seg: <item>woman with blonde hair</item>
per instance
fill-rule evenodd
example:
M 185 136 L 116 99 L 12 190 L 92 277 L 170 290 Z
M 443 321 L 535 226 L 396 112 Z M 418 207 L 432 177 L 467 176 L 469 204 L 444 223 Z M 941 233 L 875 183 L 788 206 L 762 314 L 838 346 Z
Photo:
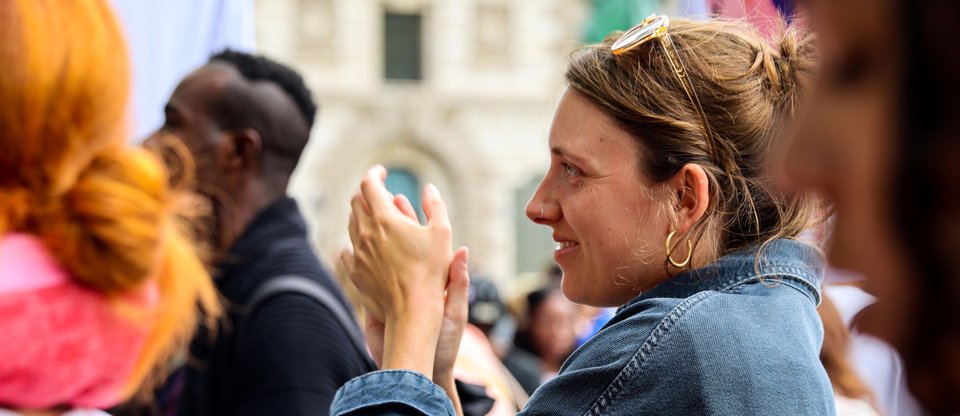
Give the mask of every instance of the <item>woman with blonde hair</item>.
M 128 61 L 122 34 L 106 0 L 10 0 L 0 2 L 0 149 L 0 335 L 0 406 L 2 414 L 77 414 L 113 406 L 154 382 L 151 376 L 190 338 L 201 306 L 210 320 L 219 312 L 217 296 L 182 219 L 187 212 L 186 195 L 170 179 L 159 157 L 128 145 L 124 120 L 129 84 Z
M 532 221 L 551 227 L 558 246 L 553 257 L 563 270 L 562 291 L 573 302 L 601 307 L 620 306 L 616 316 L 566 360 L 558 376 L 535 391 L 522 414 L 748 414 L 833 415 L 833 390 L 818 356 L 824 331 L 816 311 L 823 263 L 818 249 L 796 239 L 815 222 L 819 207 L 810 195 L 784 193 L 766 175 L 765 162 L 793 115 L 816 54 L 808 34 L 787 30 L 774 47 L 742 23 L 674 21 L 653 15 L 638 26 L 574 53 L 566 71 L 567 88 L 558 105 L 549 138 L 551 165 L 525 212 Z M 383 185 L 385 170 L 375 167 L 366 176 L 354 201 L 350 229 L 354 252 L 344 258 L 372 316 L 384 323 L 383 337 L 372 337 L 384 370 L 356 378 L 341 388 L 331 410 L 335 414 L 453 414 L 458 408 L 450 370 L 465 301 L 466 251 L 450 252 L 451 234 L 444 204 L 434 187 L 424 191 L 424 206 L 429 224 L 419 225 L 406 198 L 389 196 Z

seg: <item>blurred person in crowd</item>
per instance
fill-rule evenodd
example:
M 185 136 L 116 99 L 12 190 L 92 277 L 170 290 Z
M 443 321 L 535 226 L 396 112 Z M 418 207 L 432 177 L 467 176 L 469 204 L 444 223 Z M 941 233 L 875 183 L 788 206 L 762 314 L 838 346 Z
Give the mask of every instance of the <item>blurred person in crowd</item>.
M 522 388 L 527 396 L 531 395 L 541 383 L 541 375 L 542 363 L 536 356 L 529 352 L 514 346 L 514 340 L 516 333 L 516 320 L 508 311 L 500 296 L 497 288 L 493 281 L 487 278 L 474 276 L 470 281 L 470 290 L 468 310 L 468 324 L 475 326 L 487 336 L 504 365 Z
M 486 335 L 490 336 L 503 319 L 508 317 L 505 305 L 500 296 L 497 286 L 493 280 L 482 275 L 478 276 L 474 274 L 470 281 L 469 303 L 468 310 L 468 323 L 475 326 Z
M 563 269 L 562 291 L 571 301 L 594 306 L 621 306 L 616 316 L 594 338 L 570 356 L 557 377 L 536 390 L 523 412 L 530 414 L 834 414 L 833 390 L 818 356 L 823 334 L 816 308 L 823 265 L 819 250 L 795 238 L 819 219 L 820 205 L 812 195 L 783 192 L 763 169 L 803 93 L 816 52 L 807 33 L 789 29 L 772 45 L 744 23 L 669 21 L 663 16 L 651 16 L 635 28 L 574 52 L 566 72 L 567 88 L 559 102 L 550 134 L 551 165 L 526 210 L 530 220 L 553 228 L 558 247 L 553 256 Z M 444 203 L 434 186 L 423 191 L 427 225 L 414 222 L 407 199 L 392 198 L 382 185 L 387 171 L 377 166 L 369 171 L 353 201 L 350 232 L 355 252 L 345 259 L 372 315 L 384 322 L 383 370 L 354 379 L 341 388 L 331 410 L 336 414 L 361 414 L 375 409 L 400 414 L 453 414 L 457 409 L 455 392 L 449 388 L 450 347 L 455 344 L 458 324 L 449 312 L 461 308 L 467 258 L 463 250 L 450 251 L 452 237 Z
M 562 281 L 563 274 L 563 270 L 559 265 L 552 261 L 545 273 L 547 277 L 546 285 L 560 285 Z
M 614 317 L 616 313 L 616 308 L 610 307 L 598 308 L 587 305 L 578 305 L 577 318 L 578 323 L 575 326 L 577 334 L 576 346 L 578 347 L 586 343 Z
M 858 375 L 847 357 L 850 344 L 850 334 L 839 312 L 831 300 L 829 296 L 823 296 L 818 311 L 823 322 L 824 332 L 824 338 L 820 358 L 833 386 L 835 395 L 837 416 L 875 416 L 879 414 L 871 404 L 873 397 L 872 393 Z
M 539 358 L 541 369 L 539 380 L 541 385 L 555 377 L 563 364 L 577 346 L 576 322 L 578 309 L 576 304 L 569 301 L 563 294 L 559 285 L 548 285 L 531 293 L 526 296 L 526 314 L 516 335 L 515 346 Z
M 866 290 L 879 299 L 869 312 L 861 314 L 859 327 L 891 343 L 903 356 L 909 387 L 925 409 L 935 414 L 960 414 L 960 312 L 960 275 L 957 258 L 960 217 L 957 162 L 960 130 L 960 62 L 956 41 L 960 36 L 960 3 L 950 0 L 936 0 L 920 2 L 852 0 L 848 1 L 804 0 L 797 3 L 808 11 L 811 27 L 820 34 L 823 57 L 822 74 L 794 146 L 790 150 L 786 172 L 796 184 L 817 189 L 832 201 L 836 216 L 828 259 L 837 266 L 864 274 Z
M 209 199 L 213 212 L 210 237 L 216 261 L 215 283 L 230 305 L 228 319 L 216 333 L 201 332 L 194 338 L 178 405 L 179 415 L 281 414 L 286 415 L 310 415 L 326 413 L 337 388 L 348 380 L 374 368 L 361 341 L 358 327 L 340 290 L 320 262 L 307 239 L 307 226 L 295 201 L 286 195 L 287 185 L 308 140 L 317 107 L 301 76 L 286 66 L 266 58 L 233 51 L 224 51 L 184 79 L 176 88 L 164 110 L 165 123 L 157 135 L 148 140 L 148 145 L 163 148 L 171 135 L 177 137 L 196 159 L 197 190 Z M 290 287 L 284 283 L 292 278 L 297 282 Z
M 454 366 L 454 375 L 457 380 L 457 391 L 463 400 L 464 414 L 471 414 L 470 408 L 480 408 L 476 400 L 466 400 L 463 395 L 478 386 L 483 394 L 493 399 L 492 407 L 480 414 L 495 415 L 512 415 L 522 408 L 529 396 L 501 360 L 499 353 L 489 337 L 494 329 L 505 317 L 505 308 L 495 284 L 489 278 L 477 277 L 470 280 L 468 300 L 467 322 Z
M 578 304 L 576 310 L 573 326 L 576 336 L 576 347 L 583 345 L 599 331 L 615 314 L 616 308 L 611 307 L 599 308 L 583 304 Z M 546 273 L 547 277 L 547 285 L 553 285 L 558 287 L 561 285 L 563 273 L 559 265 L 552 262 Z
M 129 65 L 122 34 L 107 2 L 98 0 L 12 0 L 0 2 L 0 194 L 0 378 L 0 414 L 96 415 L 140 392 L 151 392 L 164 365 L 186 345 L 198 322 L 198 304 L 206 313 L 208 325 L 219 316 L 218 296 L 183 220 L 192 216 L 187 176 L 172 184 L 160 158 L 146 150 L 129 148 L 125 115 L 129 86 Z

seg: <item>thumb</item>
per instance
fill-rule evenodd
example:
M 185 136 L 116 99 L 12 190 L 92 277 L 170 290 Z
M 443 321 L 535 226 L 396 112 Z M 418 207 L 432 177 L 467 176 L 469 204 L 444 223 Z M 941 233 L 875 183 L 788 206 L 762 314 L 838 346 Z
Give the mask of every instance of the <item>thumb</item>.
M 463 316 L 455 316 L 459 320 L 466 320 L 469 298 L 469 283 L 468 262 L 469 252 L 467 247 L 460 247 L 455 253 L 449 269 L 449 278 L 447 288 L 447 300 L 445 308 L 449 317 L 452 313 Z
M 419 222 L 417 215 L 412 205 L 409 200 L 405 195 L 401 194 L 395 195 L 393 200 L 394 204 L 403 214 L 409 218 Z

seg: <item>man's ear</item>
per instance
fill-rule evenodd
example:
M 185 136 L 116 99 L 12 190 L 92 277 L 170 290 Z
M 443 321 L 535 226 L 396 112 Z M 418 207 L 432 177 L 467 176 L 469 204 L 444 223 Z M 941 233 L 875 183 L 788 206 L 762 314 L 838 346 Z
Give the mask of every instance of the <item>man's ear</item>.
M 677 232 L 682 235 L 689 231 L 706 213 L 710 203 L 710 188 L 709 179 L 705 171 L 700 165 L 691 163 L 685 165 L 668 180 L 668 185 L 675 198 L 674 203 L 677 221 Z
M 258 132 L 251 128 L 244 128 L 226 131 L 224 139 L 222 142 L 221 148 L 225 170 L 236 172 L 241 171 L 260 170 L 262 147 L 262 139 Z

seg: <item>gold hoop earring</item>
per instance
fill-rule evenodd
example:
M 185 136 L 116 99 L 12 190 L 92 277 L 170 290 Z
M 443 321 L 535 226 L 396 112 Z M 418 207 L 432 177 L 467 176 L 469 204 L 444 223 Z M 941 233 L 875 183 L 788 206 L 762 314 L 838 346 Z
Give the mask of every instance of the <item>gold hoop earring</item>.
M 677 268 L 683 268 L 687 266 L 691 260 L 693 251 L 692 242 L 687 238 L 688 253 L 686 257 L 682 262 L 678 262 L 671 258 L 672 254 L 671 241 L 674 236 L 677 232 L 677 229 L 669 233 L 666 239 L 665 246 L 666 257 L 668 262 L 673 266 Z

